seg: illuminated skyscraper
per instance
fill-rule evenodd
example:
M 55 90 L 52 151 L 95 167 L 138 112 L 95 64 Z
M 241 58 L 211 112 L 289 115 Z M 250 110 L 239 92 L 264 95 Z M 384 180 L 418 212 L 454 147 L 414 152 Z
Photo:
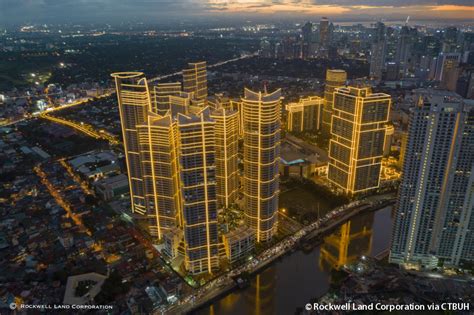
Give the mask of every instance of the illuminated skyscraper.
M 126 162 L 129 180 L 132 212 L 146 216 L 145 191 L 140 156 L 137 125 L 142 125 L 148 121 L 148 113 L 151 108 L 151 101 L 147 81 L 142 72 L 121 72 L 111 74 L 115 79 L 123 139 Z
M 287 117 L 287 127 L 289 131 L 299 132 L 308 131 L 315 131 L 320 129 L 321 125 L 321 114 L 324 101 L 323 99 L 317 96 L 312 96 L 310 97 L 302 98 L 296 103 L 290 103 L 286 105 Z
M 198 114 L 188 116 L 180 114 L 177 116 L 178 138 L 178 152 L 181 186 L 182 208 L 182 217 L 184 233 L 185 255 L 185 266 L 188 271 L 195 274 L 209 272 L 218 267 L 219 260 L 218 251 L 217 207 L 216 184 L 216 169 L 215 158 L 216 154 L 215 133 L 215 123 L 210 116 L 209 109 L 207 108 Z
M 173 82 L 169 83 L 159 83 L 153 87 L 151 91 L 151 95 L 153 108 L 153 111 L 159 114 L 164 115 L 170 108 L 170 96 L 179 95 L 182 90 L 180 82 Z
M 331 119 L 333 103 L 334 94 L 334 90 L 345 85 L 347 78 L 347 73 L 343 70 L 327 70 L 326 75 L 326 81 L 324 95 L 324 104 L 322 116 L 322 130 L 325 134 L 329 135 L 331 130 Z
M 207 69 L 206 62 L 205 61 L 201 62 L 191 63 L 188 64 L 189 68 L 183 70 L 183 90 L 189 93 L 193 93 L 195 99 L 199 106 L 205 106 L 207 102 L 208 91 L 207 90 Z
M 332 121 L 331 138 L 329 146 L 329 159 L 328 178 L 331 183 L 342 189 L 345 193 L 354 194 L 378 188 L 384 147 L 384 142 L 391 101 L 390 95 L 379 93 L 371 93 L 370 88 L 345 87 L 337 89 L 334 94 L 334 101 Z
M 465 262 L 474 261 L 474 121 L 474 108 L 463 103 L 463 99 L 453 92 L 438 90 L 415 90 L 418 102 L 411 110 L 408 138 L 404 160 L 402 180 L 399 190 L 390 256 L 390 262 L 431 267 L 438 266 L 438 261 L 442 260 L 445 265 L 456 266 Z
M 245 203 L 245 218 L 247 223 L 256 233 L 257 242 L 269 241 L 276 232 L 279 188 L 279 179 L 280 139 L 281 90 L 279 89 L 271 93 L 254 92 L 246 88 L 242 100 L 244 144 L 244 169 L 243 184 Z
M 149 112 L 147 123 L 137 126 L 140 153 L 140 157 L 142 165 L 142 178 L 144 185 L 148 221 L 148 226 L 150 234 L 161 239 L 164 233 L 174 228 L 178 223 L 180 206 L 179 185 L 176 145 L 176 126 L 170 115 L 164 116 Z
M 211 118 L 215 121 L 216 161 L 217 200 L 219 207 L 229 207 L 237 197 L 239 181 L 238 176 L 238 112 L 226 110 L 222 108 L 211 111 Z

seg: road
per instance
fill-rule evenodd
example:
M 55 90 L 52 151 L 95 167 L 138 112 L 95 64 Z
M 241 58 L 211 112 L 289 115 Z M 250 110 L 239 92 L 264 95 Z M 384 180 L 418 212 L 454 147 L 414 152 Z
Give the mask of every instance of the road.
M 120 144 L 120 141 L 117 136 L 111 134 L 104 130 L 97 130 L 92 126 L 88 124 L 84 124 L 83 122 L 79 123 L 69 120 L 62 118 L 55 117 L 46 113 L 39 114 L 39 118 L 49 120 L 55 123 L 70 127 L 85 134 L 86 135 L 96 139 L 101 139 L 109 142 L 110 144 L 115 145 Z
M 253 54 L 243 55 L 239 57 L 223 61 L 210 65 L 207 66 L 207 68 L 213 68 L 218 67 L 223 65 L 241 60 L 252 57 L 257 56 L 257 52 Z M 154 77 L 156 78 L 148 79 L 148 83 L 151 83 L 164 79 L 174 76 L 183 74 L 182 73 L 182 71 L 178 71 L 170 74 Z
M 0 124 L 0 127 L 8 127 L 8 126 L 16 124 L 20 122 L 26 121 L 32 118 L 56 111 L 61 110 L 68 108 L 74 107 L 80 105 L 85 104 L 93 99 L 93 97 L 89 97 L 87 98 L 83 98 L 79 100 L 74 102 L 61 105 L 56 107 L 50 108 L 39 114 L 38 113 L 34 114 L 30 114 L 29 116 L 6 122 Z M 96 97 L 98 99 L 110 96 L 111 95 L 116 92 L 107 92 L 103 94 Z
M 243 55 L 239 57 L 219 62 L 208 66 L 208 68 L 213 68 L 218 67 L 223 65 L 241 60 L 252 57 L 257 56 L 257 53 L 252 53 L 254 54 Z M 47 110 L 46 112 L 56 111 L 87 103 L 89 101 L 93 98 L 87 98 L 70 104 L 66 104 Z M 158 76 L 148 80 L 148 83 L 152 83 L 163 79 L 182 74 L 182 71 L 176 72 L 164 75 Z M 5 127 L 19 123 L 30 119 L 37 116 L 31 115 L 32 116 L 22 118 L 12 121 L 10 121 L 0 124 L 0 127 Z M 116 93 L 116 91 L 111 91 L 98 96 L 97 98 L 101 98 L 110 96 Z M 46 94 L 49 95 L 55 95 L 53 94 Z

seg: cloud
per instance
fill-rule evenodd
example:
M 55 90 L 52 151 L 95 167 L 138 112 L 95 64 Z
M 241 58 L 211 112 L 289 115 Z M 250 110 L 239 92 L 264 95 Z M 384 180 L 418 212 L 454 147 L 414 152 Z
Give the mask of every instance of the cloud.
M 296 14 L 339 16 L 344 15 L 351 16 L 358 16 L 362 14 L 366 16 L 397 16 L 408 15 L 415 17 L 435 18 L 439 16 L 445 18 L 463 18 L 472 19 L 472 8 L 474 8 L 474 0 L 173 0 L 30 0 L 0 0 L 0 21 L 20 22 L 33 21 L 55 21 L 59 22 L 79 20 L 104 21 L 112 19 L 123 20 L 134 18 L 139 19 L 154 19 L 158 21 L 165 20 L 173 17 L 183 19 L 194 16 L 235 14 L 260 14 L 264 15 L 277 14 Z

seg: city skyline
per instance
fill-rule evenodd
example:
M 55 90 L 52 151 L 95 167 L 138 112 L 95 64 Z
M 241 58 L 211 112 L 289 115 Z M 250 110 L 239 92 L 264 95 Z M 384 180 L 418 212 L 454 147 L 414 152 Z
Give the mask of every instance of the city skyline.
M 34 11 L 40 19 L 57 16 L 55 23 L 19 22 L 0 29 L 0 254 L 0 309 L 23 312 L 33 308 L 56 309 L 105 310 L 112 314 L 312 314 L 338 307 L 348 311 L 441 311 L 468 314 L 474 306 L 471 281 L 474 270 L 474 22 L 461 20 L 472 8 L 470 1 L 379 1 L 371 0 L 301 1 L 233 0 L 139 1 L 83 0 L 62 2 L 6 1 L 8 14 L 23 13 L 5 22 L 27 20 Z M 448 24 L 432 12 L 457 15 Z M 337 23 L 354 16 L 367 22 Z M 75 21 L 80 13 L 95 23 Z M 420 22 L 421 11 L 435 21 Z M 120 16 L 120 23 L 107 21 Z

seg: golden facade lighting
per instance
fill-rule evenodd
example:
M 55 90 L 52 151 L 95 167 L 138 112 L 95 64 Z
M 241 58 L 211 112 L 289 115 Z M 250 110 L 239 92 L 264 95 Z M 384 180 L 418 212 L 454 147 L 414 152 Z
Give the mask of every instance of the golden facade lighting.
M 131 200 L 132 213 L 146 214 L 145 193 L 142 170 L 140 160 L 140 154 L 137 125 L 145 124 L 148 118 L 148 113 L 151 108 L 151 101 L 147 81 L 143 73 L 139 72 L 118 72 L 110 75 L 115 79 L 123 139 L 126 162 L 128 172 Z
M 208 91 L 207 90 L 207 64 L 204 60 L 203 62 L 189 63 L 188 68 L 183 70 L 183 90 L 189 93 L 193 93 L 195 99 L 200 106 L 205 106 L 207 102 Z
M 254 92 L 246 88 L 242 100 L 244 151 L 244 166 L 243 187 L 245 202 L 245 218 L 248 225 L 255 231 L 257 243 L 269 241 L 276 232 L 279 188 L 279 178 L 280 140 L 281 90 L 279 89 L 271 93 Z
M 206 272 L 210 272 L 217 267 L 219 262 L 218 245 L 216 183 L 215 154 L 215 122 L 210 118 L 209 109 L 207 108 L 197 114 L 189 116 L 179 114 L 177 118 L 178 138 L 178 150 L 181 187 L 182 216 L 185 248 L 185 266 L 188 271 L 194 274 Z
M 223 207 L 229 207 L 237 197 L 239 181 L 238 176 L 238 112 L 226 110 L 224 108 L 220 108 L 211 112 L 211 117 L 215 122 L 216 154 L 216 164 L 217 196 L 218 206 Z
M 151 98 L 152 98 L 153 111 L 163 115 L 170 109 L 170 96 L 178 95 L 182 92 L 182 87 L 180 82 L 172 82 L 170 83 L 159 83 L 153 86 Z
M 326 75 L 326 82 L 324 94 L 324 104 L 322 116 L 322 129 L 326 134 L 330 134 L 331 128 L 331 119 L 333 103 L 333 96 L 335 88 L 343 87 L 347 79 L 347 73 L 343 70 L 327 70 Z
M 171 115 L 161 116 L 150 111 L 147 124 L 137 126 L 139 138 L 143 180 L 145 191 L 145 197 L 149 222 L 148 227 L 151 235 L 161 239 L 164 233 L 175 227 L 179 221 L 179 213 L 180 205 L 178 167 L 176 147 L 176 125 L 173 121 Z
M 361 256 L 370 254 L 372 247 L 372 237 L 373 233 L 372 228 L 374 217 L 374 213 L 369 213 L 369 214 L 355 218 L 347 222 L 340 227 L 332 234 L 324 238 L 324 242 L 321 247 L 320 254 L 320 265 L 324 271 L 326 269 L 330 270 L 335 269 L 337 270 L 358 260 Z
M 385 137 L 391 101 L 390 95 L 381 93 L 371 93 L 370 88 L 360 88 L 348 87 L 336 89 L 334 93 L 334 102 L 332 119 L 331 138 L 329 146 L 329 159 L 328 178 L 331 183 L 342 189 L 345 193 L 354 194 L 378 188 L 379 184 Z
M 287 117 L 287 129 L 292 132 L 315 131 L 321 129 L 321 113 L 324 100 L 317 96 L 311 96 L 304 98 L 300 99 L 298 103 L 290 103 L 286 105 Z

